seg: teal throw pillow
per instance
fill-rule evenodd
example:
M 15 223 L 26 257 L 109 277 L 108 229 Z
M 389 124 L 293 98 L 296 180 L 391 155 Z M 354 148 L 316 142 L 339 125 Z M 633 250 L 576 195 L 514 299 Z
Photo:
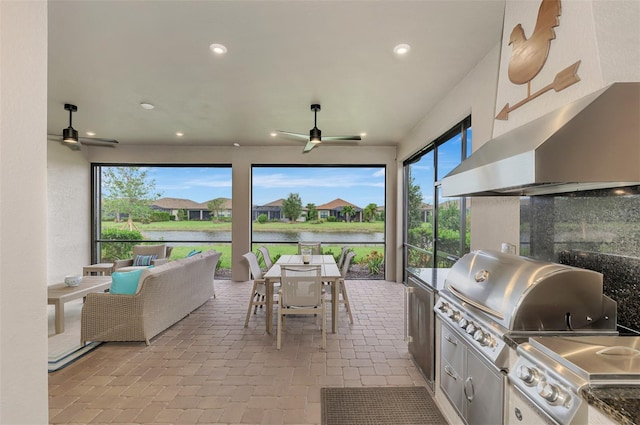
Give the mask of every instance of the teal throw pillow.
M 115 294 L 135 294 L 137 289 L 140 276 L 144 269 L 141 269 L 128 272 L 114 272 L 111 277 L 112 281 L 110 289 L 110 293 Z
M 196 251 L 195 249 L 191 251 L 187 254 L 186 258 L 191 257 L 198 254 L 202 253 L 202 251 Z
M 134 259 L 133 266 L 147 266 L 151 265 L 153 260 L 157 259 L 157 255 L 153 254 L 155 255 L 136 255 Z

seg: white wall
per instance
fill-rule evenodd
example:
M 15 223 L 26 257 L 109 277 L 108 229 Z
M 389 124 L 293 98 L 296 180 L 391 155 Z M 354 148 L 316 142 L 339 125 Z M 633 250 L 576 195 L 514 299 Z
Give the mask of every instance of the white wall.
M 82 267 L 91 263 L 90 228 L 91 224 L 90 203 L 90 169 L 89 164 L 81 151 L 73 151 L 57 142 L 47 141 L 47 190 L 48 196 L 46 217 L 48 225 L 47 244 L 47 281 L 49 285 L 62 282 L 65 275 L 82 273 Z
M 597 42 L 597 48 L 600 55 L 600 66 L 603 79 L 605 83 L 614 82 L 625 82 L 640 81 L 640 0 L 619 0 L 615 2 L 607 1 L 596 1 L 593 5 L 594 24 Z
M 47 109 L 47 3 L 43 1 L 0 1 L 0 424 L 44 424 L 48 423 L 47 370 L 47 343 L 46 276 L 47 239 L 46 218 L 47 205 L 46 176 L 46 145 L 42 139 L 46 132 Z

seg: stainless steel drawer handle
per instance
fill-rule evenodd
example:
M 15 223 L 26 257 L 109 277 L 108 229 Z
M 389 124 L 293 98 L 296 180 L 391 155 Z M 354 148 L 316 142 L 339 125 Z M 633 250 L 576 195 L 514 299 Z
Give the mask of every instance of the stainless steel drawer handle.
M 446 341 L 447 341 L 452 344 L 456 346 L 457 346 L 457 340 L 456 340 L 450 335 L 446 335 L 445 337 Z
M 468 377 L 465 381 L 464 389 L 464 394 L 466 398 L 469 402 L 472 402 L 475 396 L 475 392 L 472 377 Z
M 455 380 L 457 380 L 457 377 L 455 373 L 451 367 L 447 365 L 445 365 L 444 368 L 445 373 L 451 377 Z

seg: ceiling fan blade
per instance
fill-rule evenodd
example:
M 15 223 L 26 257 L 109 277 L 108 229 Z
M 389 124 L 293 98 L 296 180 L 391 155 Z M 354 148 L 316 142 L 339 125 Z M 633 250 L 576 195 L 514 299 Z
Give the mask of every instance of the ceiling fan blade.
M 119 143 L 117 140 L 108 138 L 103 138 L 83 137 L 79 137 L 79 142 L 82 144 L 89 145 L 93 145 L 100 146 L 117 144 Z
M 323 136 L 322 141 L 358 141 L 362 140 L 361 136 Z
M 302 139 L 307 141 L 309 140 L 309 136 L 308 134 L 304 134 L 289 132 L 287 131 L 277 130 L 278 132 L 295 138 Z
M 318 145 L 320 143 L 314 143 L 310 141 L 308 141 L 305 146 L 303 150 L 303 153 L 307 153 L 308 152 Z

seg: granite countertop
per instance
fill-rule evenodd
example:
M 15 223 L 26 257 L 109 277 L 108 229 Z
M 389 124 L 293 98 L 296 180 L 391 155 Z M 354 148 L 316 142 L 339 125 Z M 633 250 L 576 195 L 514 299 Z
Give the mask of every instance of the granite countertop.
M 407 272 L 421 281 L 426 285 L 438 291 L 444 288 L 445 279 L 450 269 L 448 268 L 407 268 Z
M 581 391 L 582 397 L 591 405 L 597 408 L 606 414 L 618 423 L 624 425 L 638 425 L 640 418 L 640 386 L 621 386 L 586 386 Z

